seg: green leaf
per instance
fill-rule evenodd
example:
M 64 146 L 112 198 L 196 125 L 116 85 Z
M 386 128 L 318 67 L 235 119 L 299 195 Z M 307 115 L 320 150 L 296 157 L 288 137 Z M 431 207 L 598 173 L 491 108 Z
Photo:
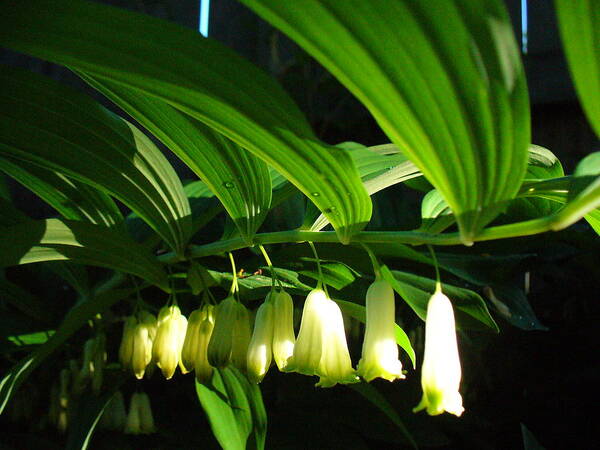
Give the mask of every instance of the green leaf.
M 118 105 L 159 139 L 199 176 L 206 185 L 219 199 L 235 223 L 242 236 L 249 241 L 265 218 L 271 202 L 271 186 L 269 172 L 266 164 L 233 142 L 191 117 L 178 111 L 167 103 L 151 98 L 144 94 L 108 81 L 95 79 L 79 71 L 80 76 Z
M 599 138 L 600 136 L 600 4 L 597 0 L 556 0 L 555 5 L 558 18 L 558 23 L 563 45 L 573 80 L 580 100 L 587 117 Z
M 178 177 L 164 156 L 148 138 L 132 125 L 111 113 L 89 98 L 70 88 L 61 85 L 50 79 L 25 71 L 7 67 L 3 67 L 0 73 L 0 81 L 4 87 L 0 96 L 1 123 L 0 128 L 0 154 L 55 171 L 90 185 L 114 196 L 131 208 L 165 239 L 175 251 L 182 252 L 190 233 L 190 209 Z
M 439 191 L 433 190 L 426 194 L 422 201 L 421 210 L 422 223 L 419 229 L 419 231 L 437 234 L 443 231 L 455 223 L 455 219 L 448 205 L 441 195 Z
M 18 363 L 5 373 L 0 381 L 0 415 L 13 394 L 36 367 L 63 345 L 65 341 L 97 314 L 101 313 L 118 301 L 132 294 L 135 290 L 127 289 L 113 290 L 113 285 L 122 280 L 122 275 L 117 275 L 95 289 L 94 294 L 74 306 L 65 317 L 63 321 L 56 331 L 48 341 Z
M 366 323 L 366 309 L 364 306 L 351 302 L 342 300 L 334 299 L 344 313 L 363 323 Z M 411 361 L 414 369 L 416 366 L 416 355 L 408 337 L 402 328 L 395 323 L 395 331 L 396 341 L 399 346 L 406 351 Z
M 45 308 L 45 303 L 41 300 L 19 286 L 5 279 L 3 273 L 0 277 L 0 295 L 2 299 L 28 316 L 41 322 L 46 322 L 48 318 Z
M 539 320 L 533 310 L 523 290 L 509 284 L 484 287 L 484 293 L 490 301 L 499 315 L 513 325 L 524 330 L 549 330 Z
M 528 153 L 528 164 L 526 172 L 525 179 L 543 179 L 556 178 L 564 176 L 564 171 L 562 165 L 557 157 L 549 149 L 533 144 L 529 146 Z
M 57 171 L 48 170 L 25 161 L 9 157 L 5 153 L 4 157 L 0 157 L 0 169 L 36 194 L 66 219 L 75 220 L 83 220 L 111 227 L 123 222 L 123 217 L 113 200 L 106 194 L 88 185 L 69 178 Z
M 273 79 L 216 41 L 204 38 L 195 31 L 149 17 L 95 3 L 78 0 L 57 3 L 51 0 L 35 0 L 26 2 L 12 2 L 0 10 L 0 45 L 82 71 L 100 81 L 107 80 L 139 91 L 162 100 L 208 125 L 267 162 L 294 184 L 326 214 L 343 242 L 348 242 L 350 235 L 366 226 L 371 214 L 371 203 L 351 160 L 344 152 L 318 141 L 297 106 Z
M 393 407 L 379 391 L 374 386 L 369 383 L 361 382 L 363 383 L 349 384 L 348 386 L 360 394 L 384 413 L 396 426 L 408 440 L 412 447 L 416 449 L 418 448 L 413 436 L 404 424 L 398 414 Z
M 537 197 L 566 205 L 550 218 L 552 229 L 562 229 L 574 223 L 583 217 L 589 222 L 596 232 L 600 234 L 599 222 L 600 214 L 600 152 L 595 152 L 581 160 L 572 176 L 556 178 L 534 182 L 523 183 L 520 194 L 521 197 Z
M 11 240 L 5 239 L 0 241 L 0 267 L 56 260 L 71 260 L 79 263 L 109 268 L 136 275 L 164 289 L 168 289 L 168 280 L 160 264 L 149 254 L 145 248 L 133 241 L 126 235 L 104 227 L 83 222 L 63 221 L 56 218 L 38 221 L 30 221 L 10 227 L 0 227 L 0 235 L 11 236 Z
M 261 391 L 258 385 L 250 382 L 242 373 L 234 368 L 232 368 L 232 374 L 233 373 L 244 390 L 249 401 L 252 415 L 253 425 L 253 440 L 251 439 L 249 444 L 250 448 L 255 448 L 258 450 L 264 450 L 266 441 L 267 425 L 267 413 L 264 405 Z
M 457 217 L 463 241 L 470 244 L 474 235 L 497 215 L 516 194 L 525 172 L 527 148 L 530 136 L 529 104 L 525 77 L 510 21 L 503 5 L 499 0 L 469 2 L 438 0 L 433 7 L 427 2 L 377 0 L 366 2 L 362 1 L 310 0 L 295 3 L 293 7 L 277 0 L 241 0 L 251 9 L 292 38 L 336 77 L 366 106 L 389 137 L 443 195 Z
M 72 414 L 72 421 L 69 425 L 69 431 L 65 448 L 67 450 L 86 450 L 89 444 L 96 427 L 106 407 L 116 392 L 125 380 L 121 373 L 117 378 L 113 376 L 110 383 L 104 383 L 109 387 L 107 391 L 98 396 L 94 395 L 86 395 L 79 398 L 75 409 Z
M 499 332 L 497 325 L 491 316 L 483 299 L 473 291 L 442 283 L 442 290 L 452 301 L 458 327 L 464 329 L 492 330 Z M 428 302 L 435 290 L 436 281 L 431 279 L 401 271 L 391 271 L 385 266 L 381 266 L 381 275 L 391 284 L 394 289 L 422 320 L 425 320 Z
M 47 330 L 45 331 L 37 332 L 18 335 L 8 337 L 8 340 L 15 344 L 19 346 L 26 345 L 40 345 L 46 343 L 50 337 L 54 334 L 54 330 Z
M 207 415 L 213 434 L 223 449 L 228 450 L 245 450 L 248 438 L 253 429 L 253 417 L 252 408 L 241 379 L 234 373 L 237 369 L 230 367 L 222 369 L 215 369 L 210 384 L 203 384 L 196 382 L 196 389 L 199 401 Z
M 353 159 L 365 188 L 370 196 L 388 187 L 422 175 L 418 168 L 403 155 L 399 152 L 395 146 L 384 145 L 373 147 L 365 147 L 360 144 L 347 142 L 336 146 L 347 151 Z M 325 227 L 329 222 L 324 214 L 320 214 L 319 216 L 310 227 L 310 231 L 319 231 Z M 304 222 L 310 222 L 309 217 Z

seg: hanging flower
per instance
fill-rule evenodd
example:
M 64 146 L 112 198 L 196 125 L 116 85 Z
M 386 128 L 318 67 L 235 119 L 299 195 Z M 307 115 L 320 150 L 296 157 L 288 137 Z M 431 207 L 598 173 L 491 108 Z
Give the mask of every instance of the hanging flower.
M 214 319 L 211 311 L 200 325 L 198 333 L 199 335 L 197 347 L 197 351 L 194 368 L 197 381 L 201 383 L 206 383 L 210 381 L 213 373 L 213 368 L 209 363 L 207 355 L 207 351 L 213 330 L 214 324 Z
M 152 353 L 153 343 L 157 333 L 157 318 L 152 314 L 144 311 L 140 313 L 140 321 L 136 326 L 133 333 L 133 350 L 131 364 L 131 368 L 137 379 L 143 378 L 147 367 L 150 363 L 152 359 Z
M 343 319 L 341 311 L 337 303 L 330 299 L 326 299 L 323 311 L 323 329 L 322 350 L 321 359 L 317 370 L 317 374 L 320 378 L 316 386 L 323 387 L 331 387 L 339 383 L 354 383 L 359 381 L 353 368 L 347 344 Z
M 130 407 L 124 432 L 128 434 L 148 434 L 156 432 L 148 395 L 142 392 L 137 392 L 132 395 L 130 403 Z
M 322 289 L 314 289 L 308 295 L 304 304 L 300 328 L 293 352 L 292 356 L 287 361 L 286 371 L 293 371 L 307 375 L 315 375 L 319 366 L 322 352 L 323 332 L 323 322 L 327 309 L 327 297 L 325 293 Z
M 347 345 L 342 314 L 337 304 L 327 297 L 326 293 L 320 289 L 316 289 L 310 292 L 305 302 L 298 338 L 294 347 L 292 357 L 288 359 L 285 371 L 294 371 L 308 375 L 318 375 L 320 379 L 316 386 L 325 387 L 331 387 L 338 383 L 351 383 L 359 381 L 352 366 Z
M 237 303 L 237 309 L 236 320 L 233 328 L 231 361 L 236 368 L 245 372 L 247 368 L 247 355 L 252 333 L 250 315 L 248 310 L 245 306 L 238 302 Z
M 216 309 L 214 328 L 208 345 L 207 354 L 208 360 L 211 366 L 216 367 L 226 367 L 230 362 L 232 350 L 233 328 L 237 318 L 238 312 L 237 303 L 233 296 L 229 296 L 218 305 Z
M 213 368 L 208 362 L 207 353 L 208 346 L 214 325 L 214 309 L 212 305 L 204 305 L 203 307 L 196 310 L 189 317 L 187 330 L 182 351 L 182 362 L 187 371 L 194 370 L 198 381 L 202 383 L 208 382 L 212 376 Z
M 131 363 L 133 352 L 133 337 L 135 328 L 137 324 L 137 320 L 135 316 L 130 316 L 126 318 L 124 323 L 121 343 L 119 349 L 119 360 L 123 369 L 126 370 L 131 370 Z
M 185 337 L 187 325 L 187 319 L 182 315 L 178 306 L 174 305 L 172 306 L 164 307 L 159 311 L 157 332 L 152 349 L 152 356 L 158 366 L 161 370 L 166 379 L 170 379 L 173 375 L 180 361 L 182 348 Z
M 446 411 L 457 416 L 461 415 L 464 410 L 462 403 L 462 398 L 459 392 L 459 386 L 461 378 L 461 370 L 456 337 L 454 314 L 450 300 L 441 291 L 439 287 L 429 301 L 427 309 L 425 340 L 425 349 L 421 381 L 423 392 L 422 401 L 412 410 L 416 412 L 426 409 L 429 415 L 437 415 Z
M 273 328 L 274 325 L 273 320 L 273 305 L 271 300 L 272 296 L 270 292 L 263 304 L 259 307 L 257 311 L 254 329 L 247 353 L 247 370 L 249 378 L 256 383 L 262 381 L 271 364 L 272 356 Z
M 273 342 L 272 346 L 273 352 L 273 357 L 278 368 L 282 371 L 286 368 L 288 360 L 292 355 L 294 350 L 295 338 L 293 322 L 293 302 L 291 296 L 286 292 L 282 290 L 273 294 L 270 292 L 270 298 L 273 303 Z
M 366 297 L 366 328 L 362 351 L 362 357 L 358 365 L 358 374 L 368 382 L 378 377 L 391 381 L 400 378 L 405 378 L 402 374 L 402 365 L 398 358 L 398 348 L 395 338 L 395 311 L 394 294 L 392 286 L 386 280 L 376 280 L 368 289 Z

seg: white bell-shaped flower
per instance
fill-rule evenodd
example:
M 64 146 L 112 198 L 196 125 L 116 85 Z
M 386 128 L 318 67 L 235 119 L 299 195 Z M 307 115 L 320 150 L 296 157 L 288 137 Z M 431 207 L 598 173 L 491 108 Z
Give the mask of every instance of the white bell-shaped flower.
M 288 360 L 284 371 L 293 371 L 307 375 L 316 375 L 321 358 L 323 337 L 323 321 L 328 309 L 328 299 L 325 292 L 321 289 L 314 289 L 308 295 L 304 304 L 300 328 L 296 342 L 294 347 L 292 356 Z
M 454 314 L 450 300 L 438 288 L 429 301 L 427 309 L 425 340 L 425 348 L 421 380 L 423 395 L 421 402 L 414 408 L 414 412 L 426 409 L 428 414 L 437 415 L 446 411 L 457 416 L 461 415 L 464 410 L 459 389 L 461 377 L 461 370 L 456 335 Z
M 359 381 L 355 371 L 352 366 L 346 339 L 343 317 L 339 306 L 332 299 L 326 299 L 324 307 L 322 320 L 323 326 L 322 352 L 320 362 L 316 374 L 320 376 L 319 381 L 316 386 L 323 387 L 331 387 L 339 383 L 354 383 Z
M 357 369 L 358 374 L 368 382 L 379 377 L 391 381 L 404 377 L 402 373 L 402 365 L 398 358 L 398 347 L 395 337 L 395 311 L 394 292 L 392 287 L 386 280 L 376 280 L 368 289 L 366 297 L 366 328 L 362 350 L 362 356 Z
M 258 384 L 263 379 L 271 364 L 272 358 L 273 329 L 274 325 L 273 321 L 274 311 L 273 305 L 269 294 L 263 304 L 258 308 L 255 321 L 254 329 L 247 353 L 247 372 L 250 379 Z

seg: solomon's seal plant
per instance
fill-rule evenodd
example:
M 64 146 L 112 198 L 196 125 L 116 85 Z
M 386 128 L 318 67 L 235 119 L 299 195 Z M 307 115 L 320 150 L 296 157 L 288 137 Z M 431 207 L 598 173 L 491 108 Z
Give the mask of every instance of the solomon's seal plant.
M 540 242 L 526 237 L 544 234 L 572 246 L 595 242 L 600 228 L 600 154 L 591 152 L 567 175 L 553 151 L 532 144 L 528 83 L 506 8 L 501 0 L 346 0 L 239 0 L 248 8 L 297 43 L 366 108 L 381 142 L 371 147 L 355 142 L 336 143 L 313 129 L 336 128 L 336 140 L 348 139 L 335 112 L 347 109 L 310 98 L 311 121 L 277 80 L 216 40 L 159 19 L 86 0 L 11 0 L 0 3 L 0 46 L 65 68 L 77 86 L 7 64 L 0 69 L 0 299 L 5 325 L 1 350 L 0 413 L 26 415 L 20 405 L 34 383 L 46 400 L 21 436 L 51 427 L 65 433 L 69 448 L 86 448 L 104 410 L 108 426 L 136 434 L 156 431 L 167 441 L 191 414 L 162 414 L 168 401 L 203 410 L 207 420 L 194 422 L 190 445 L 204 445 L 208 429 L 225 449 L 265 448 L 271 407 L 281 423 L 305 424 L 289 411 L 317 411 L 313 422 L 349 426 L 368 435 L 373 430 L 355 425 L 366 401 L 390 419 L 408 446 L 417 442 L 396 411 L 422 397 L 416 409 L 432 415 L 470 413 L 468 385 L 462 384 L 456 331 L 499 332 L 493 313 L 522 327 L 540 327 L 520 284 L 525 268 L 539 253 Z M 559 26 L 577 93 L 593 130 L 600 131 L 600 48 L 592 30 L 600 30 L 598 1 L 555 0 Z M 33 192 L 51 213 L 29 217 L 4 183 L 4 175 Z M 276 38 L 271 41 L 272 67 L 284 83 L 311 75 L 308 65 L 297 78 L 292 64 L 280 70 Z M 295 403 L 313 398 L 348 399 L 352 407 L 298 408 Z M 126 421 L 120 404 L 119 391 L 132 398 Z M 421 376 L 421 389 L 413 393 L 410 379 Z M 462 373 L 477 377 L 463 360 Z M 323 103 L 325 120 L 313 114 Z M 149 397 L 159 413 L 154 422 Z M 343 321 L 354 327 L 347 337 Z

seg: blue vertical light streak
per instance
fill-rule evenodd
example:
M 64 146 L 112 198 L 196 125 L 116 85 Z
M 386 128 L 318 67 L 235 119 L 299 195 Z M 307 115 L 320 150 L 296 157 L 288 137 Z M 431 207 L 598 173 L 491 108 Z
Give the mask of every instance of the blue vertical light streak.
M 210 2 L 210 0 L 200 0 L 200 8 L 199 27 L 199 31 L 204 37 L 208 37 Z
M 523 54 L 527 54 L 528 50 L 528 7 L 527 0 L 521 0 L 521 48 Z

